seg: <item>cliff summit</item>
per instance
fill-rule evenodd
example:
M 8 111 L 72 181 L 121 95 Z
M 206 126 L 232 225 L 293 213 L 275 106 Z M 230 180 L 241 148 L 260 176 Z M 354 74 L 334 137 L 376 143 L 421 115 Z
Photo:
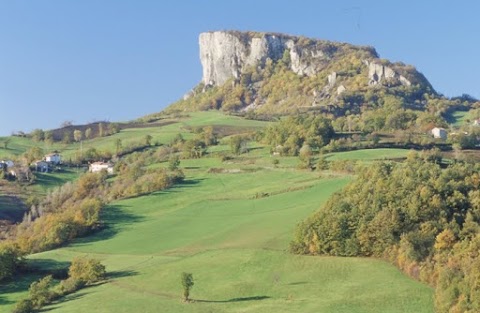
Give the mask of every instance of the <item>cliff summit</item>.
M 332 112 L 332 107 L 342 108 L 336 113 L 359 112 L 362 102 L 377 101 L 371 96 L 372 92 L 388 93 L 395 97 L 408 97 L 408 102 L 419 102 L 424 93 L 435 93 L 427 79 L 413 67 L 402 63 L 394 63 L 380 58 L 373 47 L 356 45 L 276 33 L 228 31 L 203 32 L 199 37 L 200 59 L 203 70 L 201 83 L 184 97 L 178 105 L 195 109 L 221 109 L 229 111 L 249 110 L 286 112 L 294 108 L 303 107 L 318 107 Z M 364 98 L 365 93 L 369 95 L 369 99 Z

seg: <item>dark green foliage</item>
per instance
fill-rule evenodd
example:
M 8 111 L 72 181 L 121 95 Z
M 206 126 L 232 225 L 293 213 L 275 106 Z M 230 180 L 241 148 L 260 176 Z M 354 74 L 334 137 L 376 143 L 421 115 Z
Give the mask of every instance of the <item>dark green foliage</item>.
M 186 158 L 201 158 L 206 152 L 206 146 L 204 141 L 199 139 L 192 139 L 185 141 L 182 148 L 183 152 L 183 156 Z
M 51 290 L 52 284 L 52 276 L 46 276 L 38 281 L 31 284 L 29 290 L 29 299 L 31 300 L 33 308 L 38 309 L 47 304 L 50 303 L 55 296 L 55 293 Z
M 248 138 L 242 135 L 236 135 L 231 137 L 229 141 L 231 150 L 232 153 L 236 155 L 247 152 L 248 150 L 247 146 L 248 142 Z
M 151 142 L 153 138 L 151 135 L 147 134 L 144 138 L 144 142 L 146 146 L 150 146 L 151 144 Z
M 329 165 L 328 159 L 327 161 L 325 157 L 325 156 L 321 154 L 319 157 L 316 165 L 316 169 L 319 170 L 324 170 L 328 169 Z
M 480 238 L 480 178 L 478 166 L 458 163 L 442 170 L 438 164 L 434 151 L 421 158 L 412 152 L 405 163 L 376 163 L 359 171 L 357 179 L 351 183 L 340 193 L 335 194 L 323 208 L 298 227 L 295 239 L 291 245 L 291 250 L 296 253 L 321 254 L 344 256 L 371 256 L 387 258 L 411 276 L 436 286 L 436 299 L 438 312 L 477 312 L 480 305 L 478 278 L 480 274 Z
M 15 272 L 21 263 L 22 262 L 20 253 L 18 249 L 13 244 L 5 243 L 0 246 L 0 281 L 7 279 L 12 278 Z
M 103 265 L 97 260 L 84 257 L 75 257 L 69 269 L 69 277 L 66 279 L 61 281 L 55 292 L 52 288 L 53 280 L 51 275 L 45 277 L 31 284 L 29 290 L 28 298 L 20 300 L 16 305 L 13 311 L 15 313 L 29 313 L 40 309 L 54 300 L 72 293 L 82 288 L 87 285 L 92 284 L 105 279 L 106 275 L 105 266 Z
M 45 132 L 41 129 L 36 129 L 32 131 L 30 135 L 33 140 L 37 142 L 43 141 L 45 138 Z
M 309 145 L 305 144 L 306 145 L 303 145 L 299 152 L 300 165 L 299 167 L 303 169 L 313 169 L 313 160 L 312 151 Z
M 78 290 L 84 287 L 85 285 L 86 284 L 82 281 L 71 277 L 61 281 L 59 286 L 58 289 L 60 294 L 63 295 L 67 295 L 73 293 Z
M 290 116 L 271 126 L 266 129 L 264 135 L 264 141 L 272 146 L 273 149 L 283 155 L 297 155 L 304 144 L 308 145 L 312 149 L 318 149 L 329 143 L 334 134 L 334 131 L 330 120 L 321 116 L 305 115 L 299 116 Z
M 181 282 L 183 289 L 183 295 L 184 301 L 189 301 L 190 291 L 191 289 L 194 285 L 193 275 L 194 274 L 190 273 L 183 272 L 181 275 Z
M 178 157 L 179 156 L 173 155 L 169 158 L 168 169 L 171 171 L 177 170 L 180 164 L 180 161 Z
M 17 303 L 12 312 L 13 313 L 30 313 L 34 312 L 34 307 L 32 301 L 29 299 L 22 299 Z

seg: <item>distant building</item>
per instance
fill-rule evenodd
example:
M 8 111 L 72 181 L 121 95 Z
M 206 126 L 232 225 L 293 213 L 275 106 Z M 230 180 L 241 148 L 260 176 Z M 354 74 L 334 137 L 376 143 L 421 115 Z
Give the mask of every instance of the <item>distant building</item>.
M 99 172 L 103 170 L 106 170 L 108 174 L 113 174 L 113 164 L 109 163 L 101 162 L 93 162 L 95 163 L 91 163 L 89 167 L 89 172 L 96 173 L 94 172 Z
M 45 161 L 41 160 L 33 162 L 33 166 L 35 167 L 35 171 L 38 172 L 45 172 L 45 173 L 49 172 L 49 163 Z
M 0 167 L 10 168 L 14 166 L 14 162 L 10 160 L 1 160 L 0 163 Z
M 432 129 L 431 132 L 434 138 L 442 139 L 446 139 L 447 137 L 447 133 L 445 129 L 444 128 L 440 128 L 436 127 Z
M 52 153 L 45 156 L 45 161 L 53 164 L 57 164 L 61 163 L 61 158 L 60 154 L 56 153 Z

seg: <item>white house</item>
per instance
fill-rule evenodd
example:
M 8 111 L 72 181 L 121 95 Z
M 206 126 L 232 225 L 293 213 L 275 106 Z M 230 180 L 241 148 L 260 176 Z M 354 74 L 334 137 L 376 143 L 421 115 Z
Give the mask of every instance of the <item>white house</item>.
M 56 153 L 52 153 L 45 156 L 45 161 L 50 163 L 57 164 L 61 163 L 61 158 L 60 154 Z
M 95 163 L 91 163 L 89 167 L 89 172 L 96 173 L 94 172 L 99 172 L 103 170 L 106 170 L 108 174 L 113 174 L 113 166 L 111 163 L 99 162 L 93 162 Z
M 440 128 L 436 127 L 432 129 L 431 132 L 434 138 L 445 139 L 447 138 L 447 133 L 445 129 L 444 128 Z

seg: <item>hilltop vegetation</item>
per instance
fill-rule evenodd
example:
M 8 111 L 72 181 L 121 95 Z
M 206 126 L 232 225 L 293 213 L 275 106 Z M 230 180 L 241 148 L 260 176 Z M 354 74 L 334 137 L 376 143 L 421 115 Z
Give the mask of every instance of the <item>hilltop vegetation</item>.
M 166 111 L 175 112 L 206 110 L 217 110 L 244 115 L 256 119 L 268 119 L 274 116 L 293 114 L 300 112 L 312 111 L 334 120 L 334 128 L 338 131 L 355 131 L 370 132 L 402 130 L 417 133 L 424 133 L 434 127 L 446 127 L 456 112 L 462 111 L 477 110 L 480 104 L 477 100 L 467 95 L 453 98 L 447 98 L 436 92 L 426 78 L 412 66 L 380 59 L 373 48 L 278 34 L 246 32 L 213 32 L 210 36 L 219 36 L 229 42 L 214 48 L 204 47 L 205 52 L 201 56 L 206 73 L 224 75 L 225 83 L 207 82 L 211 77 L 204 77 L 202 82 L 183 98 L 169 107 Z M 265 55 L 260 55 L 257 62 L 250 61 L 254 39 L 275 40 L 285 48 L 277 50 L 267 45 Z M 224 60 L 236 57 L 242 59 L 231 64 Z M 478 113 L 473 113 L 472 119 L 477 118 Z M 206 41 L 213 46 L 216 41 Z M 240 55 L 233 56 L 232 51 Z M 291 41 L 293 46 L 285 43 Z M 238 42 L 231 38 L 238 38 Z M 150 118 L 159 116 L 154 114 Z

